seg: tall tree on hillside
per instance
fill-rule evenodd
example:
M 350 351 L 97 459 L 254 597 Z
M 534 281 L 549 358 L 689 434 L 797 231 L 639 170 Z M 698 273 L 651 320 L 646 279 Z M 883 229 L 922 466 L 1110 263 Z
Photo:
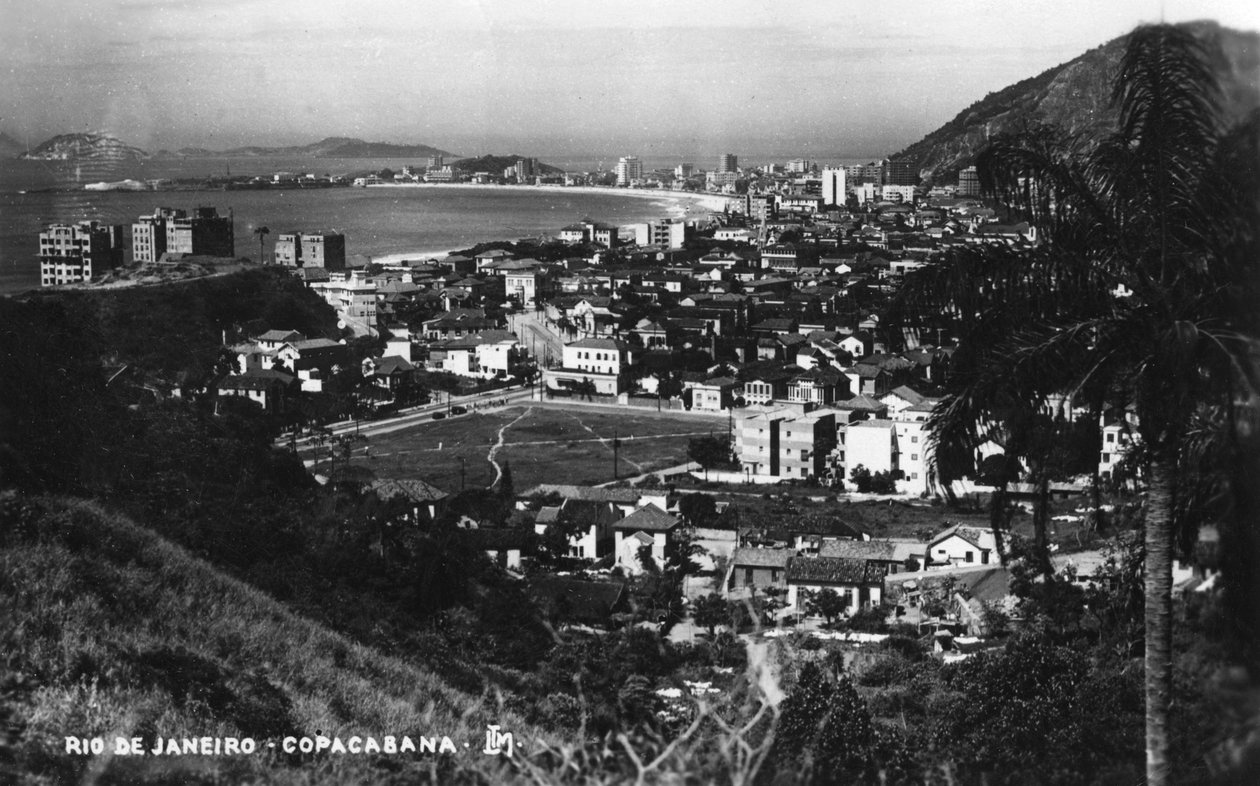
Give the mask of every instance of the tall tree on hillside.
M 1171 553 L 1176 525 L 1188 523 L 1173 504 L 1189 492 L 1179 471 L 1207 431 L 1238 447 L 1256 439 L 1249 424 L 1258 402 L 1260 342 L 1257 227 L 1260 216 L 1260 119 L 1255 115 L 1229 134 L 1221 134 L 1215 83 L 1200 44 L 1187 32 L 1171 26 L 1149 26 L 1131 33 L 1113 92 L 1119 112 L 1119 131 L 1093 149 L 1055 129 L 1042 127 L 995 141 L 977 161 L 984 189 L 1034 222 L 1042 238 L 1037 248 L 960 252 L 909 281 L 900 304 L 912 314 L 951 312 L 965 328 L 948 394 L 929 421 L 935 440 L 979 446 L 1003 407 L 1044 412 L 1051 397 L 1081 395 L 1092 405 L 1100 388 L 1135 411 L 1148 461 L 1145 530 L 1147 783 L 1158 785 L 1169 781 L 1169 704 L 1171 689 Z

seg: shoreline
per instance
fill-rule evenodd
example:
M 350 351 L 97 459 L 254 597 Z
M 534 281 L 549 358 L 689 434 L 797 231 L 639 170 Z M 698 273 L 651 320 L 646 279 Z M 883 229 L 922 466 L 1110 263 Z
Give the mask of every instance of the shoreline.
M 531 190 L 555 193 L 591 194 L 678 201 L 689 201 L 691 206 L 675 205 L 673 209 L 681 209 L 687 219 L 695 207 L 703 208 L 704 213 L 722 211 L 730 197 L 716 194 L 615 188 L 594 186 L 530 185 L 515 185 L 460 183 L 382 183 L 362 187 L 373 189 L 404 189 L 419 188 L 436 189 L 459 188 L 467 189 L 524 191 Z M 395 252 L 369 257 L 371 264 L 389 265 L 410 262 L 438 261 L 461 250 L 457 248 L 445 250 L 426 249 Z
M 539 185 L 512 185 L 465 183 L 383 183 L 362 186 L 371 189 L 414 188 L 449 189 L 456 188 L 490 190 L 535 191 L 551 193 L 565 193 L 632 197 L 641 199 L 686 200 L 707 208 L 711 212 L 720 212 L 732 197 L 728 195 L 682 191 L 589 186 L 567 186 L 551 184 Z

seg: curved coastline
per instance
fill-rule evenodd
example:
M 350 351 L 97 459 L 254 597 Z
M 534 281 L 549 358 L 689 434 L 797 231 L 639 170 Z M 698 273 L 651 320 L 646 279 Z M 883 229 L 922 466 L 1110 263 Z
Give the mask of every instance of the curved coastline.
M 730 197 L 724 195 L 679 191 L 616 188 L 593 186 L 531 185 L 513 185 L 461 183 L 383 183 L 363 186 L 370 189 L 467 189 L 521 192 L 528 191 L 630 197 L 644 199 L 673 200 L 677 202 L 689 201 L 706 212 L 721 211 Z M 370 257 L 372 263 L 385 265 L 441 259 L 461 249 L 437 250 L 427 249 L 395 252 Z M 683 209 L 690 214 L 693 208 L 689 206 Z

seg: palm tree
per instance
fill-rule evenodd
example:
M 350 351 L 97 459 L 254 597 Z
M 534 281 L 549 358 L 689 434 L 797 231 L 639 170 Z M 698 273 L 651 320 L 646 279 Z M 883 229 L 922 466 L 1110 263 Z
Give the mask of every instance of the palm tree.
M 1179 471 L 1202 428 L 1238 443 L 1249 438 L 1239 413 L 1254 411 L 1260 387 L 1257 259 L 1259 120 L 1255 116 L 1232 134 L 1221 134 L 1216 87 L 1200 44 L 1187 32 L 1171 26 L 1149 26 L 1131 33 L 1112 95 L 1120 113 L 1117 133 L 1095 147 L 1044 126 L 996 141 L 976 162 L 986 190 L 1036 223 L 1044 242 L 1034 250 L 959 253 L 909 283 L 902 304 L 908 314 L 923 314 L 929 303 L 952 315 L 966 327 L 949 394 L 929 421 L 936 441 L 973 447 L 984 441 L 1004 407 L 1043 412 L 1052 396 L 1083 395 L 1094 412 L 1105 396 L 1133 409 L 1149 462 L 1144 541 L 1147 781 L 1158 786 L 1169 780 L 1168 723 L 1171 688 L 1171 559 L 1177 500 L 1189 493 Z
M 267 226 L 258 226 L 252 232 L 258 237 L 260 245 L 260 249 L 259 264 L 265 264 L 264 242 L 265 236 L 271 232 Z

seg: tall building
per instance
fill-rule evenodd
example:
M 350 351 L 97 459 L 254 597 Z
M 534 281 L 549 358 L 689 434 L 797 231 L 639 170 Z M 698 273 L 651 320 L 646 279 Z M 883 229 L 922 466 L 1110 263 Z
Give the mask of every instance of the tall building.
M 324 233 L 282 233 L 278 235 L 274 251 L 275 264 L 290 267 L 323 268 L 330 270 L 341 270 L 345 268 L 345 239 L 343 234 L 330 232 Z
M 642 163 L 637 156 L 627 156 L 619 159 L 616 169 L 616 181 L 617 185 L 629 185 L 631 182 L 642 179 Z
M 737 156 L 727 153 L 721 155 L 717 167 L 717 172 L 721 173 L 732 172 L 738 172 Z
M 515 174 L 518 182 L 524 182 L 527 178 L 531 178 L 535 176 L 537 167 L 535 158 L 519 158 L 515 165 Z
M 235 257 L 233 218 L 229 216 L 220 216 L 215 207 L 197 207 L 191 217 L 183 214 L 166 219 L 166 253 L 193 254 L 220 257 Z
M 812 165 L 810 161 L 805 159 L 794 159 L 786 163 L 786 172 L 798 174 L 808 172 L 811 168 Z
M 681 179 L 686 179 L 691 177 L 694 172 L 694 165 L 690 163 L 683 163 L 675 166 L 674 173 L 675 177 Z
M 687 237 L 687 226 L 681 219 L 665 219 L 641 224 L 635 225 L 635 241 L 639 246 L 657 245 L 673 249 L 682 247 Z
M 909 161 L 885 159 L 883 163 L 884 173 L 883 185 L 910 186 L 916 185 L 918 179 L 917 174 Z
M 847 182 L 856 186 L 866 183 L 871 183 L 877 186 L 884 185 L 884 170 L 882 165 L 874 163 L 870 163 L 862 165 L 852 165 L 844 167 Z
M 132 261 L 137 264 L 157 261 L 167 249 L 167 224 L 175 219 L 187 217 L 186 211 L 164 207 L 157 207 L 152 215 L 139 217 L 137 223 L 132 224 Z
M 40 235 L 41 285 L 46 286 L 91 281 L 93 277 L 123 265 L 123 225 L 103 225 L 95 221 L 82 221 L 75 225 L 63 224 L 49 225 Z
M 957 196 L 975 197 L 981 195 L 981 188 L 976 166 L 970 166 L 960 171 L 957 192 Z
M 432 170 L 441 169 L 444 165 L 444 156 L 439 154 L 428 157 L 427 164 L 427 169 Z
M 843 206 L 846 202 L 847 197 L 846 178 L 846 172 L 844 168 L 829 168 L 824 169 L 822 173 L 822 193 L 824 206 Z

